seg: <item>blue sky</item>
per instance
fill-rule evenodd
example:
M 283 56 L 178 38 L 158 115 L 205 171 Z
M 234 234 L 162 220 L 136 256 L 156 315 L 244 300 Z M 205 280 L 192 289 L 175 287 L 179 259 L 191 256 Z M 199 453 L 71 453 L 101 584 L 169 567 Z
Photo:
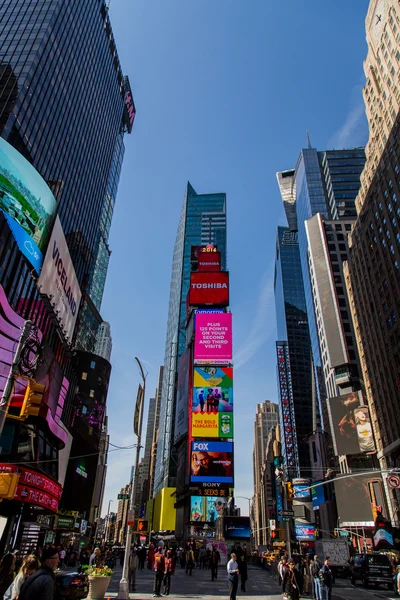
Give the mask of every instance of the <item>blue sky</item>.
M 123 72 L 130 78 L 137 114 L 132 134 L 125 137 L 126 151 L 111 234 L 112 255 L 102 310 L 103 318 L 111 322 L 113 337 L 113 370 L 108 399 L 109 426 L 112 444 L 133 444 L 132 417 L 139 375 L 134 359 L 138 355 L 146 365 L 148 390 L 153 395 L 157 385 L 158 367 L 163 363 L 173 246 L 186 183 L 188 179 L 198 193 L 226 192 L 228 217 L 228 261 L 231 277 L 231 307 L 234 319 L 236 455 L 236 495 L 251 496 L 253 489 L 252 464 L 253 427 L 256 404 L 267 399 L 277 402 L 273 278 L 276 226 L 285 223 L 275 172 L 294 167 L 308 131 L 313 146 L 320 150 L 365 145 L 368 135 L 361 92 L 364 81 L 362 64 L 367 51 L 364 25 L 368 0 L 340 0 L 336 2 L 252 0 L 246 3 L 234 0 L 111 0 L 110 15 Z M 134 451 L 110 452 L 103 514 L 111 498 L 117 507 L 116 494 L 128 482 Z M 237 500 L 247 515 L 247 500 Z

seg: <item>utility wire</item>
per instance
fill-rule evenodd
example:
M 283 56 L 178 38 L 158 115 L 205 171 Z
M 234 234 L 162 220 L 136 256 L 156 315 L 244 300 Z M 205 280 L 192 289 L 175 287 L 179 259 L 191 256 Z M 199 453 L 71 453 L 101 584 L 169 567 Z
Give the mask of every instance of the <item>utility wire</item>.
M 49 459 L 38 461 L 32 461 L 34 460 L 29 461 L 11 462 L 7 462 L 7 464 L 12 465 L 19 465 L 23 466 L 24 465 L 35 466 L 41 464 L 56 462 L 60 462 L 60 457 L 55 459 Z M 67 461 L 94 456 L 98 456 L 100 452 L 96 452 L 77 456 L 69 457 Z M 136 445 L 130 445 L 132 446 L 120 447 L 115 447 L 107 452 L 113 452 L 121 450 L 129 450 L 133 449 Z

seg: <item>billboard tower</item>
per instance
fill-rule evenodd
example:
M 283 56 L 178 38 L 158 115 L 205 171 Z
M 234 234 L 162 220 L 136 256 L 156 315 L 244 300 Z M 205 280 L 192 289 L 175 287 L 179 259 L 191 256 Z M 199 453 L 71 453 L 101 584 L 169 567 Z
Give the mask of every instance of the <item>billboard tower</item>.
M 229 272 L 221 270 L 221 257 L 215 245 L 192 247 L 192 268 L 187 303 L 186 328 L 186 350 L 180 360 L 178 371 L 178 385 L 175 427 L 175 443 L 178 450 L 178 469 L 176 499 L 177 519 L 176 535 L 185 539 L 209 541 L 216 537 L 216 519 L 226 513 L 228 498 L 233 495 L 234 471 L 233 437 L 234 433 L 233 408 L 232 323 L 232 314 L 228 312 L 229 298 Z

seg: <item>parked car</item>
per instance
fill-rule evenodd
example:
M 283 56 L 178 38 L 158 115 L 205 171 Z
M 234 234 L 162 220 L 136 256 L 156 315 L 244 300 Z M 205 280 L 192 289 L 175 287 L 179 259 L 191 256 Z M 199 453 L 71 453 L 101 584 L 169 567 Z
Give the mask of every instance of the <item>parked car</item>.
M 351 583 L 354 585 L 357 581 L 361 581 L 364 586 L 368 587 L 373 584 L 378 585 L 382 584 L 387 585 L 389 590 L 393 590 L 393 568 L 387 555 L 376 553 L 371 553 L 369 554 L 355 554 L 351 560 Z
M 88 594 L 88 583 L 85 575 L 77 572 L 64 572 L 60 571 L 55 573 L 56 581 L 56 592 L 55 596 L 56 600 L 62 600 L 66 599 L 73 600 L 80 600 L 86 598 Z

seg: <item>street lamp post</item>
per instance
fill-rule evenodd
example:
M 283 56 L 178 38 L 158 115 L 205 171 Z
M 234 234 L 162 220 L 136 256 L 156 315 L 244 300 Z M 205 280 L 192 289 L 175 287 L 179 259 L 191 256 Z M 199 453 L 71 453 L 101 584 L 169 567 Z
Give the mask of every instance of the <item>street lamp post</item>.
M 136 356 L 135 359 L 139 366 L 143 384 L 143 392 L 139 410 L 139 418 L 137 434 L 136 455 L 133 485 L 131 487 L 131 492 L 129 510 L 136 517 L 134 513 L 135 509 L 135 501 L 138 482 L 138 469 L 141 446 L 141 440 L 143 416 L 145 396 L 146 376 L 140 361 Z M 126 538 L 124 562 L 121 581 L 120 579 L 119 585 L 118 600 L 129 600 L 129 590 L 128 573 L 129 557 L 131 548 L 132 536 L 132 527 L 128 525 Z
M 235 496 L 235 498 L 240 498 L 248 500 L 249 508 L 250 529 L 250 549 L 252 550 L 253 547 L 252 542 L 252 538 L 251 517 L 251 498 L 243 496 Z

